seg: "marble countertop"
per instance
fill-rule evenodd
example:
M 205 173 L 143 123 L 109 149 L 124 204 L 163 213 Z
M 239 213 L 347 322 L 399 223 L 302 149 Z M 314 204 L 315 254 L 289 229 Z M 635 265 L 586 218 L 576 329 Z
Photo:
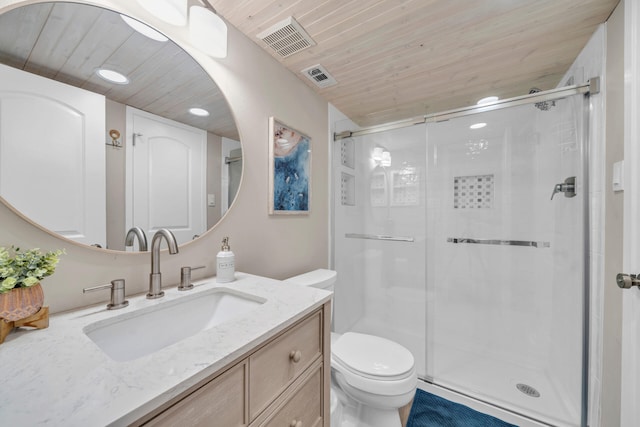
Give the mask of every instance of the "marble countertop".
M 179 293 L 175 286 L 165 288 L 165 297 L 155 300 L 147 300 L 144 294 L 129 298 L 129 307 L 119 310 L 106 310 L 106 304 L 58 314 L 51 316 L 49 328 L 40 330 L 27 329 L 11 332 L 0 348 L 0 424 L 10 426 L 87 426 L 126 425 L 136 420 L 220 369 L 330 300 L 330 292 L 243 273 L 236 273 L 236 281 L 218 285 L 213 278 L 196 281 L 194 290 Z M 215 287 L 225 287 L 267 299 L 264 303 L 245 316 L 212 327 L 149 355 L 128 362 L 117 362 L 111 359 L 83 333 L 83 328 L 93 323 L 167 301 L 209 290 Z M 177 328 L 181 319 L 176 319 Z

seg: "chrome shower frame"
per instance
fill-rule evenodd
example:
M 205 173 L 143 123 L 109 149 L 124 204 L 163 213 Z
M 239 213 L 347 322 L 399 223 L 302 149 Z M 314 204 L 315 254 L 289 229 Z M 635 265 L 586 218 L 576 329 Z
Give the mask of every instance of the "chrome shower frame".
M 600 92 L 600 77 L 593 77 L 585 84 L 568 86 L 521 96 L 506 99 L 480 105 L 476 105 L 424 115 L 424 116 L 361 129 L 356 131 L 346 131 L 338 133 L 334 133 L 334 141 L 354 137 L 376 133 L 427 123 L 435 123 L 452 119 L 516 106 L 557 100 L 576 94 L 596 94 Z
M 600 93 L 600 77 L 593 77 L 585 84 L 567 86 L 550 90 L 537 92 L 481 105 L 476 105 L 435 113 L 400 121 L 364 128 L 354 131 L 344 131 L 333 135 L 334 141 L 398 129 L 415 125 L 440 122 L 452 119 L 521 105 L 532 104 L 548 103 L 574 95 L 582 94 L 586 97 Z M 582 185 L 583 201 L 583 231 L 584 235 L 583 256 L 583 307 L 582 330 L 583 334 L 582 363 L 582 377 L 580 423 L 582 427 L 588 427 L 589 369 L 590 321 L 591 304 L 590 297 L 591 286 L 590 267 L 590 221 L 589 196 L 590 132 L 590 111 L 589 102 L 583 102 L 583 109 L 584 119 L 583 124 L 584 143 L 580 147 L 581 165 L 584 177 Z M 433 382 L 431 378 L 427 378 L 427 382 Z M 509 408 L 499 407 L 512 412 Z M 484 402 L 492 405 L 496 406 L 490 402 Z M 519 415 L 529 418 L 524 414 Z

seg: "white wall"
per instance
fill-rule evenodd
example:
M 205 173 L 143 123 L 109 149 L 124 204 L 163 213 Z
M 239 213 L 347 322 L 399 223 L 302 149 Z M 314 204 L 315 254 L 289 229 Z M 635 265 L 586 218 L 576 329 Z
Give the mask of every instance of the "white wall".
M 201 238 L 181 248 L 179 254 L 170 256 L 164 251 L 161 263 L 164 285 L 178 284 L 180 267 L 187 265 L 206 265 L 205 270 L 198 270 L 196 278 L 215 274 L 215 257 L 224 236 L 229 236 L 238 270 L 276 278 L 284 278 L 316 268 L 328 266 L 328 143 L 327 139 L 328 119 L 327 103 L 258 46 L 229 25 L 228 57 L 221 60 L 209 58 L 188 46 L 187 28 L 174 28 L 153 18 L 131 0 L 93 0 L 91 4 L 107 7 L 141 19 L 157 27 L 189 52 L 213 78 L 226 96 L 236 120 L 243 145 L 244 163 L 243 181 L 234 205 L 220 223 Z M 109 295 L 100 293 L 82 294 L 82 288 L 120 278 L 126 279 L 127 294 L 147 292 L 150 255 L 105 251 L 79 246 L 46 233 L 0 203 L 0 246 L 17 245 L 24 248 L 37 247 L 44 249 L 65 248 L 67 252 L 54 275 L 43 281 L 46 301 L 53 313 L 107 300 Z M 310 215 L 270 217 L 267 213 L 268 143 L 268 116 L 274 116 L 307 133 L 312 138 L 312 198 Z M 20 5 L 31 4 L 35 1 L 0 0 L 0 14 Z

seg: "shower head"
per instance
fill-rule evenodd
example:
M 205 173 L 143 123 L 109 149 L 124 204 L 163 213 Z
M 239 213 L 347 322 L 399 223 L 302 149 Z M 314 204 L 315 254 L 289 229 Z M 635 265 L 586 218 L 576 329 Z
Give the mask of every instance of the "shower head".
M 541 110 L 542 111 L 548 111 L 550 108 L 555 106 L 555 101 L 545 101 L 541 102 L 535 103 L 535 107 Z M 529 94 L 533 94 L 542 91 L 538 88 L 535 88 L 535 87 L 530 89 Z

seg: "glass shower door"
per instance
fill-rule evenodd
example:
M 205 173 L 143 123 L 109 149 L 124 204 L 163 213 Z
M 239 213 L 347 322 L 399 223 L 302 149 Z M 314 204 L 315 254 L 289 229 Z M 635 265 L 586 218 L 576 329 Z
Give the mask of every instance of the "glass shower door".
M 426 149 L 425 126 L 421 125 L 340 140 L 334 143 L 334 185 L 336 189 L 334 197 L 334 267 L 338 273 L 335 291 L 334 326 L 337 333 L 349 331 L 378 335 L 398 342 L 413 353 L 419 375 L 425 375 L 424 339 L 425 335 L 425 215 Z
M 583 166 L 584 99 L 581 94 L 553 102 L 523 105 L 427 125 L 427 275 L 426 364 L 427 378 L 437 384 L 554 425 L 575 426 L 580 424 L 581 411 L 585 264 L 585 205 L 587 176 Z M 575 197 L 568 191 L 552 194 L 554 189 L 567 190 L 572 176 L 575 180 Z

